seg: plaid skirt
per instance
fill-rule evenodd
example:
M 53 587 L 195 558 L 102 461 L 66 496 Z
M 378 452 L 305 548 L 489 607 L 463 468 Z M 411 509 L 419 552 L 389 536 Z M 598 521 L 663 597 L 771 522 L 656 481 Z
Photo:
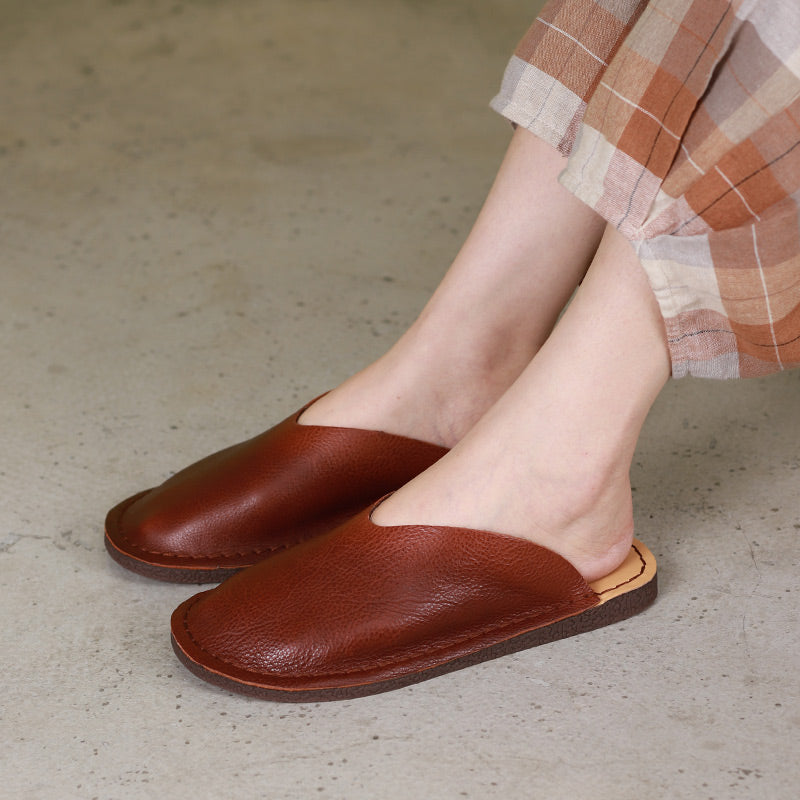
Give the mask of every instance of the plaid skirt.
M 493 108 L 556 147 L 570 159 L 559 181 L 616 227 L 632 244 L 646 272 L 664 318 L 675 378 L 685 375 L 718 378 L 759 376 L 800 365 L 800 0 L 550 0 L 511 58 Z

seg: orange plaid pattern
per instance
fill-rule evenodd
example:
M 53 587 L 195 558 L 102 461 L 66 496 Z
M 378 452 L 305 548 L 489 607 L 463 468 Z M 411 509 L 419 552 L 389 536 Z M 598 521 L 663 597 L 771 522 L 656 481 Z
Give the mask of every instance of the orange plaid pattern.
M 508 66 L 493 108 L 556 146 L 570 159 L 560 181 L 623 233 L 633 244 L 658 300 L 667 330 L 674 374 L 721 378 L 757 376 L 800 365 L 800 3 L 781 0 L 551 0 L 520 43 Z

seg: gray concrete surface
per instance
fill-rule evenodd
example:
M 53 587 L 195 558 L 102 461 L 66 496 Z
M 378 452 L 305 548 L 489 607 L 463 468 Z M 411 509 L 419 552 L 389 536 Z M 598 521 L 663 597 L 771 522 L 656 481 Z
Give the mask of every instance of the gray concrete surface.
M 0 795 L 4 798 L 574 798 L 795 798 L 800 777 L 798 683 L 799 373 L 729 385 L 685 381 L 668 385 L 647 423 L 634 468 L 638 534 L 659 557 L 661 597 L 650 610 L 629 622 L 383 696 L 336 704 L 282 707 L 231 695 L 198 681 L 179 666 L 168 645 L 168 614 L 195 589 L 140 580 L 110 562 L 101 543 L 105 508 L 205 453 L 259 431 L 383 351 L 418 311 L 471 223 L 508 138 L 508 127 L 486 108 L 506 59 L 538 5 L 510 0 L 36 0 L 0 0 L 0 259 L 0 421 L 0 585 L 2 589 L 0 732 Z

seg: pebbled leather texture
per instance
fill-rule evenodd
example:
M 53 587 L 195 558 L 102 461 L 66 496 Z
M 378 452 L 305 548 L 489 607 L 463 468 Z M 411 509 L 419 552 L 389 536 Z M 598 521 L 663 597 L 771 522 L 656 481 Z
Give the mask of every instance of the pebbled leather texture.
M 179 657 L 196 674 L 231 689 L 271 697 L 270 691 L 299 694 L 374 684 L 386 684 L 477 652 L 509 639 L 579 614 L 601 603 L 598 596 L 569 562 L 547 549 L 523 539 L 484 531 L 434 526 L 376 526 L 368 508 L 336 530 L 239 573 L 215 589 L 191 597 L 173 613 L 172 635 Z M 323 692 L 313 699 L 332 699 Z
M 106 542 L 111 555 L 129 569 L 167 580 L 213 580 L 255 563 L 269 555 L 331 530 L 376 500 L 403 485 L 441 457 L 447 449 L 429 443 L 376 431 L 297 424 L 305 407 L 265 433 L 207 457 L 181 471 L 156 488 L 135 495 L 111 509 L 106 520 Z

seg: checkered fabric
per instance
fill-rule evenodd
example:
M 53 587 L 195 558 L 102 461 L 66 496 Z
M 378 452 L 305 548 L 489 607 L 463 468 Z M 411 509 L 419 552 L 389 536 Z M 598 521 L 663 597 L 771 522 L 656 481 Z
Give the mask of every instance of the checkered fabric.
M 520 43 L 506 70 L 501 90 L 491 106 L 560 149 L 570 159 L 560 182 L 622 232 L 633 245 L 655 292 L 666 326 L 674 375 L 722 378 L 758 376 L 800 365 L 800 0 L 551 0 Z

